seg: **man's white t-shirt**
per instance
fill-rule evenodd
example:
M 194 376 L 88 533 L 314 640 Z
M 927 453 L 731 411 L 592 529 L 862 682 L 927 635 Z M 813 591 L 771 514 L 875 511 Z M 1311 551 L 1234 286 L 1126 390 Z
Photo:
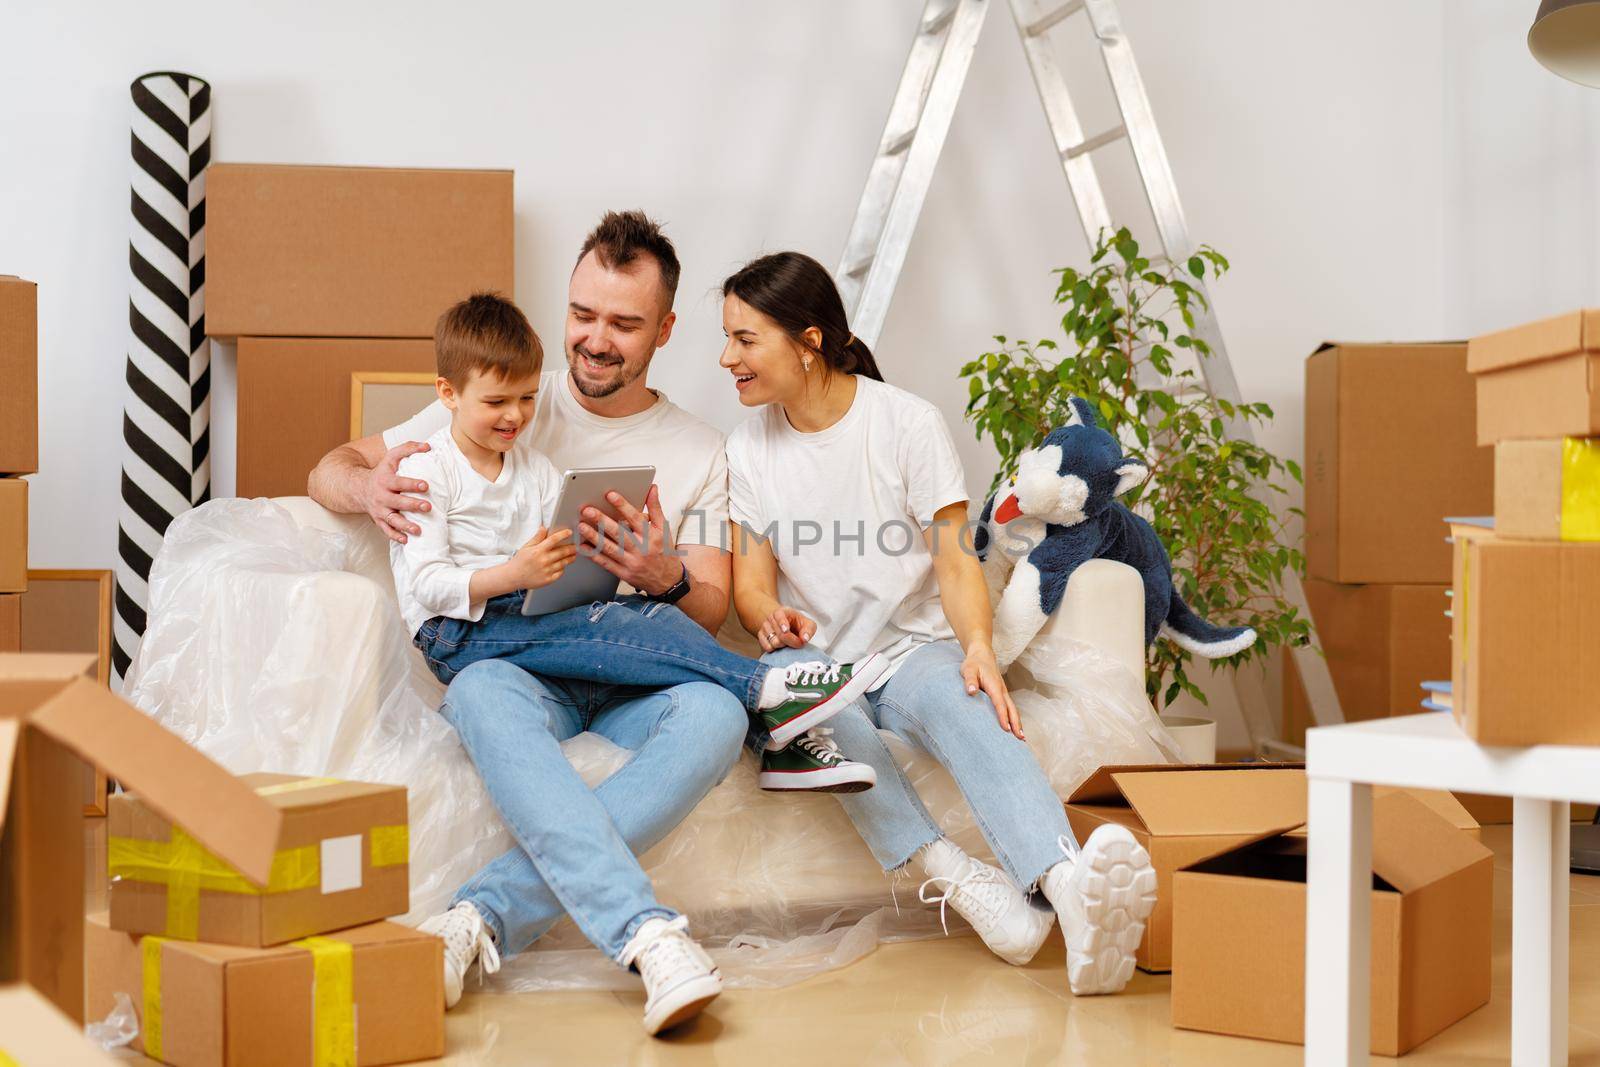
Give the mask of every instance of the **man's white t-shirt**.
M 598 416 L 581 407 L 572 393 L 566 369 L 543 372 L 531 431 L 518 438 L 512 450 L 542 452 L 557 470 L 611 466 L 654 466 L 663 513 L 676 545 L 704 545 L 727 548 L 727 480 L 723 433 L 668 400 L 665 394 L 655 389 L 656 403 L 645 411 L 615 419 Z M 425 441 L 450 423 L 450 412 L 437 400 L 409 420 L 382 433 L 385 449 L 410 441 Z M 630 501 L 642 509 L 644 501 Z
M 938 509 L 968 500 L 962 468 L 944 419 L 932 404 L 902 389 L 856 375 L 857 392 L 847 413 L 836 424 L 813 434 L 794 430 L 780 405 L 769 405 L 734 430 L 727 442 L 731 518 L 768 538 L 779 566 L 777 599 L 816 620 L 815 644 L 840 662 L 852 662 L 874 651 L 887 655 L 894 670 L 919 645 L 954 636 L 942 609 L 931 556 L 924 534 Z
M 505 454 L 499 475 L 492 481 L 474 469 L 453 438 L 448 424 L 426 438 L 431 450 L 406 457 L 397 468 L 402 476 L 426 481 L 431 509 L 410 515 L 422 532 L 409 537 L 405 545 L 390 543 L 390 556 L 400 608 L 410 634 L 435 615 L 475 622 L 482 617 L 485 601 L 472 602 L 467 589 L 473 572 L 505 562 L 553 515 L 561 482 L 559 474 L 545 456 L 534 449 L 514 447 Z

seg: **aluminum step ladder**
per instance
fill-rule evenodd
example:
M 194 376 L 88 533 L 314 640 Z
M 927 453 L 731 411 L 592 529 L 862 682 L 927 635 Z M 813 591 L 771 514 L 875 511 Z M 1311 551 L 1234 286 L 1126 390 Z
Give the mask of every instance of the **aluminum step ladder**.
M 1092 157 L 1101 149 L 1125 141 L 1132 153 L 1163 250 L 1155 262 L 1184 263 L 1194 250 L 1171 169 L 1130 44 L 1122 30 L 1115 0 L 1008 0 L 1076 211 L 1090 245 L 1114 223 Z M 876 345 L 989 8 L 989 0 L 927 0 L 836 274 L 854 332 L 870 345 Z M 1052 31 L 1070 21 L 1086 23 L 1098 46 L 1121 121 L 1110 129 L 1086 136 L 1049 38 Z M 1258 755 L 1299 755 L 1300 750 L 1284 742 L 1270 712 L 1261 672 L 1249 667 L 1232 672 L 1247 731 Z M 1206 297 L 1206 307 L 1196 309 L 1196 334 L 1210 346 L 1211 356 L 1196 363 L 1211 395 L 1239 405 L 1238 386 L 1204 281 L 1189 279 Z M 1294 649 L 1295 664 L 1307 691 L 1313 721 L 1320 726 L 1344 721 L 1325 659 L 1314 648 Z M 1283 580 L 1283 597 L 1311 618 L 1301 582 L 1291 571 Z M 1254 441 L 1250 425 L 1236 418 L 1228 428 L 1235 437 Z

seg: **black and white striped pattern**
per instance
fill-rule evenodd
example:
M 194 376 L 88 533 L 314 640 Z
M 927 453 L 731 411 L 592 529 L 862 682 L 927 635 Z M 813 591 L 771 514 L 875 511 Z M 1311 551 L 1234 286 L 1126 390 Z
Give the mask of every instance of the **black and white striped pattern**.
M 148 575 L 168 525 L 181 513 L 209 499 L 210 353 L 204 325 L 204 281 L 205 171 L 210 155 L 210 87 L 205 81 L 187 74 L 163 72 L 144 75 L 132 82 L 132 162 L 129 317 L 131 329 L 126 371 L 128 388 L 123 427 L 124 440 L 114 622 L 113 687 L 119 689 L 145 628 Z

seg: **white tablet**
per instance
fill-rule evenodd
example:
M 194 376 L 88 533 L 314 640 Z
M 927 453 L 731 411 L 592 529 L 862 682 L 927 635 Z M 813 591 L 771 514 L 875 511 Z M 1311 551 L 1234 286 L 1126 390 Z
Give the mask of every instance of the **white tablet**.
M 655 473 L 654 466 L 570 469 L 562 475 L 561 489 L 553 516 L 546 525 L 548 529 L 571 529 L 573 543 L 580 545 L 580 552 L 558 579 L 550 585 L 527 591 L 521 610 L 523 615 L 542 615 L 598 601 L 609 601 L 615 597 L 620 580 L 595 562 L 582 548 L 578 528 L 582 509 L 591 506 L 613 520 L 622 521 L 619 512 L 606 499 L 605 493 L 615 491 L 642 511 Z

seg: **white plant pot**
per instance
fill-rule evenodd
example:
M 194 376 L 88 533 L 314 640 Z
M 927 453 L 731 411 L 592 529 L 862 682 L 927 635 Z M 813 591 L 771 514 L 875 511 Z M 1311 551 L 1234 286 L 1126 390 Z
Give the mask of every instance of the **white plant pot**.
M 1192 764 L 1208 764 L 1216 762 L 1216 721 L 1198 716 L 1162 715 L 1161 721 L 1177 744 L 1185 762 Z

